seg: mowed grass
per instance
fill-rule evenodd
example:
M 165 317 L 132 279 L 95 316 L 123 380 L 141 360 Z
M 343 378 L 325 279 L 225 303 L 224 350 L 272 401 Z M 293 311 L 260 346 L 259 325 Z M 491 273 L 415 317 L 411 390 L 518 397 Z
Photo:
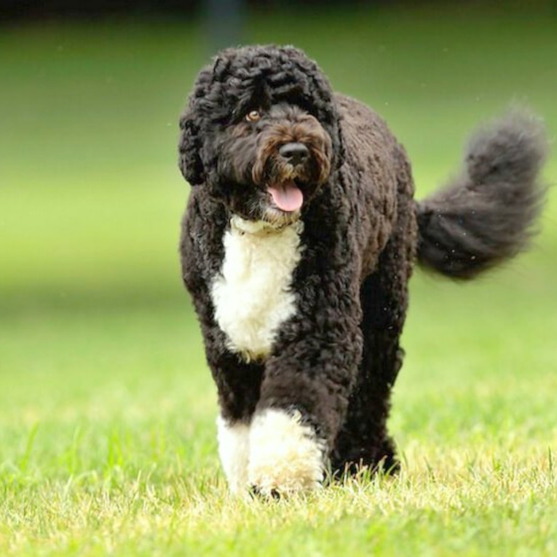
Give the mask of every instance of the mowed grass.
M 229 497 L 218 463 L 215 434 L 216 398 L 194 317 L 181 285 L 176 249 L 180 215 L 188 193 L 175 168 L 176 119 L 194 75 L 206 56 L 198 28 L 179 22 L 50 24 L 0 30 L 0 555 L 143 555 L 147 556 L 198 555 L 432 555 L 554 555 L 557 551 L 557 377 L 556 204 L 552 190 L 535 250 L 513 264 L 473 284 L 459 285 L 416 272 L 404 344 L 408 355 L 395 389 L 392 425 L 404 465 L 396 479 L 364 477 L 285 501 L 239 500 Z M 250 21 L 250 40 L 297 43 L 320 61 L 336 88 L 366 100 L 385 115 L 411 155 L 420 197 L 457 169 L 463 139 L 477 121 L 501 111 L 509 99 L 528 101 L 546 118 L 551 137 L 557 129 L 557 41 L 554 21 L 542 15 L 360 11 L 268 19 L 261 15 Z M 548 182 L 556 182 L 557 166 L 552 158 L 545 175 Z

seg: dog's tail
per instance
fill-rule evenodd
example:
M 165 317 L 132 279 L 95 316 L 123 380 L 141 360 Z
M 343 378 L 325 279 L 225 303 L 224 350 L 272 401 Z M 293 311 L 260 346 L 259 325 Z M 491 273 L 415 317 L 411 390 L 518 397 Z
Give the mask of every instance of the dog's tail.
M 471 138 L 465 157 L 464 168 L 459 176 L 444 188 L 417 204 L 419 230 L 418 261 L 424 266 L 456 279 L 468 279 L 512 257 L 527 248 L 535 230 L 535 224 L 545 200 L 547 188 L 539 182 L 538 174 L 543 164 L 547 150 L 547 142 L 542 121 L 522 109 L 512 109 L 504 117 L 481 129 Z

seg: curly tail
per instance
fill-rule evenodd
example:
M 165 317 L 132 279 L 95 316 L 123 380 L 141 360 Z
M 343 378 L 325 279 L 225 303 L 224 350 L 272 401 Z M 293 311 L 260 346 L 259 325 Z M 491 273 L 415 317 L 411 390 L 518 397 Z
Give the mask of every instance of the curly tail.
M 417 210 L 419 233 L 418 260 L 421 265 L 456 279 L 468 279 L 514 256 L 527 248 L 535 231 L 535 224 L 545 201 L 547 188 L 537 180 L 547 152 L 547 143 L 543 123 L 525 110 L 513 109 L 502 118 L 481 129 L 471 138 L 465 157 L 464 171 L 449 185 L 418 203 Z

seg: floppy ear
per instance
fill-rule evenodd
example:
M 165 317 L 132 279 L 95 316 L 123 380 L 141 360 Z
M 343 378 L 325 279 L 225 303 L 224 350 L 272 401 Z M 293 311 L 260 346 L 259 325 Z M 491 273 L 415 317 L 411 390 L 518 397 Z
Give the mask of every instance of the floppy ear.
M 198 185 L 204 182 L 204 173 L 203 164 L 200 155 L 201 142 L 199 126 L 195 123 L 194 113 L 190 108 L 181 118 L 180 121 L 179 157 L 179 166 L 182 173 L 186 180 L 193 186 Z
M 204 183 L 205 179 L 205 174 L 204 167 L 201 155 L 201 150 L 203 146 L 202 133 L 202 127 L 203 117 L 201 110 L 202 99 L 206 98 L 208 93 L 209 87 L 212 77 L 212 72 L 209 67 L 205 67 L 200 72 L 197 77 L 185 111 L 180 119 L 179 158 L 179 166 L 182 173 L 186 180 L 193 186 Z
M 313 62 L 314 66 L 311 71 L 308 71 L 308 75 L 311 85 L 311 92 L 312 100 L 318 112 L 318 119 L 328 132 L 331 138 L 333 145 L 333 152 L 335 153 L 336 165 L 340 164 L 344 157 L 344 148 L 339 123 L 340 118 L 331 86 L 324 74 L 317 64 Z

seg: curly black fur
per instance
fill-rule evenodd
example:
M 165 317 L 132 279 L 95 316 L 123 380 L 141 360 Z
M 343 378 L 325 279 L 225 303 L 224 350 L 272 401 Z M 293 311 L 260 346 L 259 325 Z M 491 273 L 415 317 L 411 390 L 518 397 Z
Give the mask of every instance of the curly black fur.
M 222 416 L 231 423 L 247 423 L 266 408 L 297 409 L 325 443 L 334 471 L 355 470 L 362 465 L 392 469 L 398 467 L 393 445 L 386 428 L 391 390 L 402 363 L 403 352 L 399 344 L 408 302 L 407 287 L 416 253 L 424 264 L 451 276 L 469 277 L 523 250 L 544 195 L 535 178 L 543 160 L 544 143 L 540 126 L 533 118 L 514 114 L 471 140 L 466 170 L 460 180 L 418 205 L 413 199 L 414 189 L 408 156 L 376 113 L 354 99 L 334 93 L 317 64 L 293 47 L 255 46 L 222 51 L 199 75 L 181 123 L 180 168 L 193 187 L 183 225 L 181 249 L 184 282 L 192 296 L 204 336 L 207 359 L 217 386 Z M 301 219 L 304 226 L 301 236 L 302 254 L 290 284 L 296 298 L 296 313 L 282 324 L 267 357 L 247 359 L 230 348 L 230 342 L 217 323 L 210 286 L 220 272 L 224 256 L 223 238 L 234 214 L 251 221 L 266 221 L 279 228 Z M 293 180 L 305 197 L 300 213 L 292 214 L 277 209 L 270 200 L 268 185 Z M 310 157 L 295 173 L 277 154 L 279 147 L 293 141 L 307 145 Z
M 545 159 L 547 144 L 541 122 L 526 111 L 515 109 L 507 115 L 477 132 L 470 141 L 465 159 L 465 168 L 454 182 L 420 203 L 418 213 L 420 235 L 418 259 L 424 265 L 454 278 L 473 278 L 476 274 L 512 257 L 527 248 L 534 231 L 533 227 L 545 201 L 545 188 L 537 181 L 538 173 Z

